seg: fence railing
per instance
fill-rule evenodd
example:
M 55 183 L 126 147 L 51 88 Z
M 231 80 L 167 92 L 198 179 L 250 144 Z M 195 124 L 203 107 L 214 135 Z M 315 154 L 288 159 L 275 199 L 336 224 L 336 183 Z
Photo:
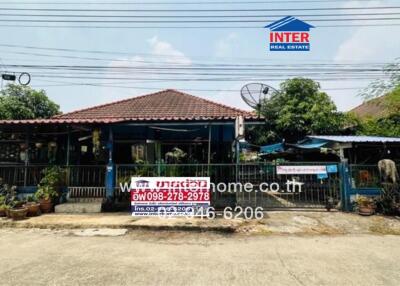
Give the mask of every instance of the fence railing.
M 240 204 L 246 206 L 261 205 L 263 204 L 277 208 L 282 207 L 320 207 L 325 206 L 329 198 L 337 203 L 340 199 L 340 177 L 338 172 L 329 173 L 326 178 L 318 178 L 317 175 L 287 175 L 277 174 L 276 169 L 276 165 L 271 163 L 254 163 L 250 164 L 177 164 L 127 165 L 116 165 L 116 186 L 130 182 L 131 177 L 177 176 L 200 177 L 210 177 L 210 181 L 216 185 L 220 183 L 232 183 L 239 182 L 243 184 L 250 183 L 254 186 L 254 192 L 248 192 L 233 193 L 225 192 L 213 192 L 214 205 L 227 205 L 231 200 L 233 204 Z M 258 191 L 261 183 L 273 183 L 278 186 L 281 191 L 276 193 L 262 193 Z M 302 191 L 298 193 L 287 191 L 287 182 L 293 180 L 302 184 Z M 299 163 L 286 163 L 281 165 L 337 165 L 337 163 Z
M 104 187 L 105 183 L 106 167 L 101 165 L 92 166 L 91 164 L 87 166 L 71 166 L 65 167 L 67 176 L 66 181 L 66 185 L 70 187 Z
M 350 173 L 352 180 L 352 187 L 355 188 L 380 188 L 381 186 L 381 182 L 380 173 L 377 165 L 361 165 L 354 164 L 350 165 Z M 397 165 L 397 170 L 400 171 L 400 165 Z
M 0 165 L 0 177 L 3 183 L 20 187 L 28 187 L 37 186 L 43 177 L 43 170 L 50 166 L 44 165 L 30 165 L 26 166 L 20 165 Z M 65 177 L 63 181 L 66 186 L 73 187 L 77 186 L 81 187 L 85 186 L 90 187 L 105 187 L 105 181 L 106 167 L 101 165 L 89 166 L 60 166 L 65 169 Z

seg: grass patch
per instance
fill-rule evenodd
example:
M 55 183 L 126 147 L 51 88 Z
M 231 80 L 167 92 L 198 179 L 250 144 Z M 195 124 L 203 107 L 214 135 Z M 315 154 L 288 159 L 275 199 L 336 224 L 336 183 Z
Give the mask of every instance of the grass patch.
M 383 224 L 378 224 L 380 225 L 373 225 L 369 227 L 369 231 L 374 233 L 386 235 L 400 235 L 400 229 L 394 229 L 388 226 Z

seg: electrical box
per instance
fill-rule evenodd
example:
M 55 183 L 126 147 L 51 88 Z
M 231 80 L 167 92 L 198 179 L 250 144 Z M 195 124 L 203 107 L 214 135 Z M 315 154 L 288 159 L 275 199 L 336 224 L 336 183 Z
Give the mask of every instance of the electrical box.
M 244 138 L 245 134 L 245 131 L 244 120 L 243 116 L 237 116 L 235 122 L 235 137 L 236 139 L 240 138 Z

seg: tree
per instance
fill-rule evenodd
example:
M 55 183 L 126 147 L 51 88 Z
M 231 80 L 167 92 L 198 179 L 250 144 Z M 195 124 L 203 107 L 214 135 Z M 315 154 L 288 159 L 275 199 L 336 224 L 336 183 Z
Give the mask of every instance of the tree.
M 369 118 L 362 121 L 359 127 L 358 135 L 382 136 L 395 137 L 400 137 L 400 114 L 393 114 L 391 115 L 376 119 L 377 118 Z
M 289 142 L 295 142 L 307 135 L 316 134 L 338 134 L 345 123 L 345 115 L 337 111 L 336 106 L 326 93 L 320 91 L 320 84 L 310 79 L 300 78 L 296 78 L 287 80 L 281 84 L 281 91 L 262 103 L 260 113 L 266 118 L 266 125 L 260 129 L 254 131 L 252 138 L 257 139 L 255 144 L 264 144 L 268 142 L 276 142 L 284 139 Z
M 59 105 L 56 104 L 47 97 L 44 90 L 35 90 L 29 87 L 22 86 L 13 84 L 9 84 L 5 89 L 0 92 L 0 119 L 26 119 L 49 118 L 60 113 L 59 109 Z

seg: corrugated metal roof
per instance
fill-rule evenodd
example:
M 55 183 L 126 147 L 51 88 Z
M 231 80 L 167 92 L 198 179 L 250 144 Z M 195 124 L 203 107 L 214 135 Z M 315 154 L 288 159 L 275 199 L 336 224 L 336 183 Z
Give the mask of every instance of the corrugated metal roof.
M 308 138 L 315 139 L 319 139 L 343 143 L 363 143 L 367 142 L 392 143 L 400 143 L 400 137 L 392 137 L 370 136 L 342 136 L 325 135 L 321 136 L 307 136 Z

